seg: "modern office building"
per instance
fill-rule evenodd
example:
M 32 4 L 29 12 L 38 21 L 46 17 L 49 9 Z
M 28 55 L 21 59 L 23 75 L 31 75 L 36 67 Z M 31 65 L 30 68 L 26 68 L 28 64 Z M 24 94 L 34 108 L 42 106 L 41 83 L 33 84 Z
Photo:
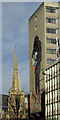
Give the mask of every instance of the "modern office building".
M 32 91 L 37 93 L 37 94 L 41 95 L 42 89 L 44 92 L 45 86 L 45 79 L 43 74 L 42 73 L 43 69 L 50 64 L 52 64 L 52 62 L 55 62 L 57 57 L 56 52 L 56 40 L 59 38 L 60 34 L 60 3 L 56 2 L 43 2 L 30 18 L 29 21 L 29 58 L 30 62 L 29 60 L 30 66 L 30 92 L 32 92 Z M 40 95 L 40 99 L 41 101 L 41 97 Z
M 60 60 L 57 60 L 55 63 L 46 68 L 44 72 L 45 72 L 45 116 L 46 120 L 60 120 Z

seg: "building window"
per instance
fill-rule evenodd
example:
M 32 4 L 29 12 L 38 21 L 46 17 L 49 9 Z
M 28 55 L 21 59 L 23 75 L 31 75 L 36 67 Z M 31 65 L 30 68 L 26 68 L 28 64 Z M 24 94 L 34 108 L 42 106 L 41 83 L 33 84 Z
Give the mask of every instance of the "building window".
M 47 64 L 48 64 L 52 63 L 56 61 L 56 59 L 54 59 L 48 58 L 47 60 Z
M 56 13 L 56 9 L 54 8 L 46 7 L 46 12 L 51 13 Z
M 49 23 L 56 23 L 56 19 L 48 18 L 46 18 L 46 22 Z
M 35 32 L 37 30 L 37 26 L 35 26 Z
M 47 48 L 47 54 L 56 54 L 56 49 Z
M 46 28 L 46 33 L 51 33 L 56 34 L 57 33 L 56 29 L 50 28 Z
M 35 22 L 37 20 L 37 16 L 35 16 Z
M 46 38 L 47 43 L 54 44 L 56 41 L 56 39 L 48 38 Z

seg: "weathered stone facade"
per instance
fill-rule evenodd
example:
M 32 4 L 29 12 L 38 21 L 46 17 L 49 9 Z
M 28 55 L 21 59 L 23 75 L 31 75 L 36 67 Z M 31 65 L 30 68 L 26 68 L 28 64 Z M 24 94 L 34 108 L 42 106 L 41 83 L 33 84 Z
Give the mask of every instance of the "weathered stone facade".
M 5 120 L 5 119 L 8 120 L 6 119 L 11 120 L 16 120 L 17 118 L 17 120 L 25 118 L 27 118 L 28 114 L 27 109 L 26 111 L 25 100 L 24 91 L 25 90 L 21 91 L 20 84 L 19 76 L 17 63 L 16 50 L 15 51 L 14 65 L 13 75 L 12 86 L 12 87 L 9 92 L 8 95 L 8 111 L 7 112 L 3 114 L 2 119 Z

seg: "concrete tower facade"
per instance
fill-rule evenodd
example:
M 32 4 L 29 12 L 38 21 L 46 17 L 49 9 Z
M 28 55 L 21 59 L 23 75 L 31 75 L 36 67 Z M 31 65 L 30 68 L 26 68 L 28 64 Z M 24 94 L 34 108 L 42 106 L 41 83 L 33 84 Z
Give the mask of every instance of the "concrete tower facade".
M 59 30 L 60 22 L 59 24 L 60 18 L 59 19 L 60 15 L 59 11 L 60 9 L 59 7 L 59 3 L 53 2 L 43 2 L 30 18 L 29 21 L 29 58 L 30 62 L 29 60 L 30 66 L 30 92 L 35 91 L 33 92 L 37 92 L 36 93 L 41 95 L 42 90 L 46 89 L 45 88 L 45 79 L 43 74 L 42 73 L 44 68 L 56 60 L 57 57 L 56 52 L 56 43 L 55 45 L 56 39 L 60 38 L 59 37 Z M 38 40 L 39 42 L 40 40 L 40 49 L 37 48 L 39 48 L 37 44 L 39 44 Z

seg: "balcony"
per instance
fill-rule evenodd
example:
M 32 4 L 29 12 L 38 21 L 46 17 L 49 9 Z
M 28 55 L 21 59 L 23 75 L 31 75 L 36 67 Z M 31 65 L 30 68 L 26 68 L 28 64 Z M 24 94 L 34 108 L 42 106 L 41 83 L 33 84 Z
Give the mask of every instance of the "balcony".
M 51 93 L 52 91 L 52 85 L 51 87 Z
M 58 86 L 58 89 L 60 89 L 60 83 Z
M 55 84 L 53 87 L 53 90 L 55 90 Z
M 55 97 L 53 100 L 53 103 L 55 103 Z
M 56 104 L 58 101 L 56 97 L 55 100 Z
M 50 92 L 50 86 L 48 89 L 48 92 Z
M 45 91 L 46 95 L 48 93 L 48 89 L 46 89 Z
M 58 109 L 58 113 L 60 116 L 60 109 Z
M 50 117 L 50 114 L 48 112 L 48 117 Z
M 56 111 L 54 109 L 53 113 L 54 117 L 56 115 Z
M 51 105 L 52 103 L 52 98 L 50 101 Z
M 46 107 L 48 103 L 48 102 L 47 100 L 46 103 Z
M 52 115 L 52 110 L 50 113 L 51 117 Z
M 57 82 L 55 89 L 57 90 L 58 88 L 58 84 Z
M 60 102 L 60 96 L 58 99 L 58 102 Z
M 48 99 L 48 105 L 50 105 L 50 101 Z

